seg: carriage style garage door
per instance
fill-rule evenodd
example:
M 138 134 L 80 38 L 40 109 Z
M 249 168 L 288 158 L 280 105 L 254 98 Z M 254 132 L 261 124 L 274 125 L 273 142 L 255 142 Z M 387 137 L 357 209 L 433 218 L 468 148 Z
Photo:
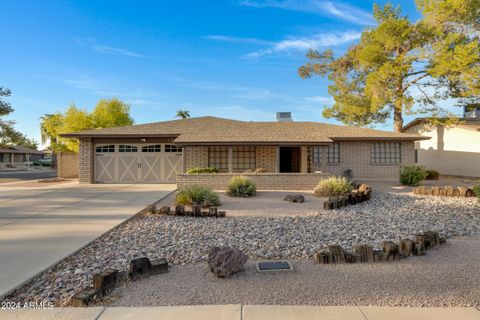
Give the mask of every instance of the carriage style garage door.
M 174 145 L 164 144 L 97 144 L 95 147 L 95 182 L 104 183 L 176 183 L 176 174 L 181 172 L 183 167 L 182 160 L 182 149 Z

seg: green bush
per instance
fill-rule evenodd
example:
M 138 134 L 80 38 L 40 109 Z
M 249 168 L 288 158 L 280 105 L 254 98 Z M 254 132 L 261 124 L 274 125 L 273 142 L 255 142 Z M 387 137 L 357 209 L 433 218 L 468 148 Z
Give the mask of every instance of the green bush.
M 434 170 L 426 170 L 427 174 L 426 180 L 438 180 L 439 178 L 439 172 Z
M 210 188 L 204 186 L 198 185 L 189 185 L 178 190 L 175 200 L 177 204 L 184 205 L 199 205 L 203 207 L 215 206 L 219 206 L 220 202 L 219 195 Z
M 479 199 L 480 201 L 480 184 L 478 184 L 474 186 L 473 187 L 472 189 L 474 193 Z
M 331 178 L 321 180 L 318 184 L 313 191 L 315 196 L 320 197 L 339 196 L 348 193 L 352 191 L 353 187 L 350 181 L 345 177 L 329 177 Z
M 426 179 L 428 174 L 427 175 L 427 171 L 423 168 L 419 166 L 405 166 L 401 168 L 400 173 L 400 183 L 404 185 L 412 186 L 416 186 L 420 184 L 420 182 Z
M 228 184 L 227 194 L 230 196 L 237 197 L 247 197 L 254 196 L 256 193 L 256 186 L 254 182 L 250 179 L 247 178 L 243 176 L 236 176 L 232 178 L 231 178 Z
M 188 174 L 192 174 L 211 173 L 218 173 L 218 169 L 214 166 L 210 167 L 193 167 L 187 170 L 186 173 Z

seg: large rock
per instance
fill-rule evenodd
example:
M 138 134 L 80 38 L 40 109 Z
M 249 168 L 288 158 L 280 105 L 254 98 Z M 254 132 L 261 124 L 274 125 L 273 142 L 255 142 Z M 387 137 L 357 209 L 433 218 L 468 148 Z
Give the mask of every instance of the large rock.
M 299 194 L 288 194 L 290 195 L 286 195 L 284 198 L 285 201 L 295 202 L 302 203 L 305 201 L 305 197 L 303 195 Z
M 208 256 L 208 265 L 210 269 L 216 276 L 221 278 L 230 276 L 230 275 L 243 269 L 244 265 L 248 259 L 246 255 L 238 249 L 234 247 L 214 247 L 210 249 Z

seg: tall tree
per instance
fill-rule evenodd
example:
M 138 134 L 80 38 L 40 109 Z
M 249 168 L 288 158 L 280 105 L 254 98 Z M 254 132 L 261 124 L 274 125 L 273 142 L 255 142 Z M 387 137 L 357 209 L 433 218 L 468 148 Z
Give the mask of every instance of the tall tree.
M 186 110 L 178 110 L 176 114 L 176 117 L 179 118 L 183 119 L 190 118 L 190 111 Z
M 19 131 L 15 130 L 14 126 L 15 122 L 1 119 L 2 116 L 10 115 L 14 110 L 9 102 L 5 101 L 2 97 L 8 97 L 11 95 L 11 91 L 8 89 L 0 86 L 0 146 L 17 145 L 31 148 L 36 149 L 38 145 L 36 141 L 32 139 L 30 139 L 25 135 Z
M 91 113 L 85 110 L 77 108 L 73 103 L 64 113 L 59 112 L 52 114 L 45 114 L 41 119 L 41 123 L 40 127 L 41 131 L 42 143 L 50 143 L 50 147 L 54 152 L 67 151 L 78 152 L 78 143 L 77 139 L 71 139 L 60 137 L 61 134 L 86 130 L 130 125 L 134 123 L 129 113 L 131 107 L 118 99 L 101 99 Z
M 434 118 L 449 114 L 438 105 L 439 100 L 450 98 L 458 99 L 459 104 L 477 102 L 480 95 L 480 31 L 479 27 L 480 0 L 418 0 L 417 5 L 424 17 L 414 23 L 401 14 L 400 8 L 388 4 L 382 7 L 374 4 L 374 16 L 378 25 L 364 31 L 358 44 L 351 47 L 343 56 L 336 57 L 331 49 L 321 52 L 310 50 L 306 54 L 308 62 L 297 70 L 301 78 L 309 78 L 314 75 L 327 76 L 332 83 L 328 88 L 335 101 L 333 106 L 324 108 L 323 115 L 328 118 L 335 118 L 349 125 L 365 126 L 385 121 L 393 115 L 394 131 L 402 130 L 404 115 L 414 112 L 429 114 Z

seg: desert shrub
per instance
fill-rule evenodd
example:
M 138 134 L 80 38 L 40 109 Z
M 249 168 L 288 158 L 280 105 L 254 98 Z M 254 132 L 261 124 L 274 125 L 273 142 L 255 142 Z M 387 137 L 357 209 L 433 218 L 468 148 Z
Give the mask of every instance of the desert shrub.
M 405 166 L 401 168 L 400 173 L 400 183 L 404 185 L 412 186 L 416 186 L 420 184 L 420 182 L 426 179 L 427 177 L 427 171 L 423 168 L 419 166 Z
M 247 197 L 254 196 L 256 192 L 256 186 L 254 182 L 250 179 L 246 177 L 242 176 L 235 176 L 229 180 L 227 191 L 227 194 L 234 197 Z
M 313 190 L 315 196 L 320 197 L 336 196 L 348 193 L 352 191 L 353 187 L 349 180 L 345 177 L 329 177 L 331 178 L 321 180 L 317 186 Z
M 211 173 L 218 173 L 218 169 L 214 166 L 210 166 L 212 167 L 193 167 L 187 170 L 186 173 L 188 174 L 192 174 Z
M 480 201 L 480 184 L 478 184 L 474 186 L 473 187 L 472 189 L 474 193 L 479 199 Z
M 205 186 L 199 185 L 194 184 L 180 188 L 177 193 L 175 200 L 177 204 L 184 205 L 199 205 L 203 207 L 214 206 L 220 206 L 220 200 L 218 194 L 211 189 Z
M 426 170 L 427 174 L 426 180 L 438 180 L 439 178 L 439 172 L 435 170 Z

